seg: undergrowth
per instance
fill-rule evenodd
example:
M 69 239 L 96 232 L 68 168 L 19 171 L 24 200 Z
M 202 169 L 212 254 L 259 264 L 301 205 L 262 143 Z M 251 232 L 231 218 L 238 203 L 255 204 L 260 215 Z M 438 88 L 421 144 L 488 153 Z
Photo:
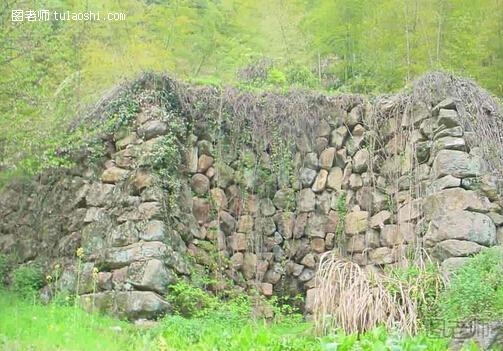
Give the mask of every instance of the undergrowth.
M 499 247 L 494 247 L 486 250 L 474 257 L 471 261 L 460 268 L 453 276 L 448 287 L 442 294 L 440 300 L 441 315 L 448 321 L 484 321 L 501 320 L 503 316 L 503 250 Z
M 175 315 L 166 316 L 153 327 L 147 328 L 97 314 L 89 314 L 69 306 L 55 304 L 43 305 L 0 290 L 0 349 L 11 350 L 32 350 L 51 351 L 55 350 L 138 351 L 142 350 L 163 351 L 215 350 L 228 351 L 336 351 L 381 350 L 388 351 L 401 350 L 408 351 L 423 350 L 440 351 L 446 350 L 446 340 L 429 338 L 423 335 L 412 338 L 390 333 L 380 327 L 362 335 L 346 335 L 340 331 L 325 337 L 318 337 L 313 334 L 311 324 L 294 317 L 285 316 L 271 321 L 250 318 L 250 304 L 242 297 L 228 303 L 222 303 L 204 316 L 191 318 Z

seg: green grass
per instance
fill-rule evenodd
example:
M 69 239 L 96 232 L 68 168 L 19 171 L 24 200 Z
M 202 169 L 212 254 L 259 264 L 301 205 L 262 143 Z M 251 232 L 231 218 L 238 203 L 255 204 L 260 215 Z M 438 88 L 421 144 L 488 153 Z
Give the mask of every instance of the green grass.
M 156 327 L 149 329 L 142 329 L 130 323 L 95 314 L 89 314 L 75 307 L 53 304 L 43 305 L 33 300 L 20 298 L 11 292 L 0 291 L 0 349 L 16 351 L 25 350 L 50 351 L 57 350 L 108 350 L 135 351 L 140 350 L 167 351 L 202 350 L 243 351 L 247 350 L 262 351 L 305 351 L 396 350 L 412 351 L 421 350 L 441 351 L 446 350 L 446 340 L 432 339 L 421 336 L 406 338 L 388 334 L 383 328 L 379 328 L 358 338 L 354 335 L 337 334 L 333 336 L 320 338 L 311 334 L 311 325 L 301 320 L 299 316 L 282 316 L 272 323 L 251 319 L 241 304 L 224 304 L 219 308 L 203 316 L 196 318 L 185 318 L 181 316 L 168 316 L 161 320 Z

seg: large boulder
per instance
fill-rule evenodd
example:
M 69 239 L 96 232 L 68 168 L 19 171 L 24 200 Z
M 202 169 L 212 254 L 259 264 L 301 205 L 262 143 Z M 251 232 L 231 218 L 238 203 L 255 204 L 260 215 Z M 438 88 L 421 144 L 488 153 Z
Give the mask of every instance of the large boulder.
M 164 243 L 160 242 L 139 242 L 128 246 L 115 248 L 110 248 L 105 251 L 104 259 L 102 263 L 107 267 L 112 268 L 119 268 L 130 264 L 136 261 L 141 261 L 150 258 L 163 259 L 170 251 Z
M 472 241 L 481 245 L 488 246 L 496 245 L 496 229 L 492 220 L 485 214 L 471 212 L 463 210 L 455 210 L 441 215 L 437 216 L 431 220 L 425 238 L 426 242 L 439 242 L 445 240 L 452 239 Z
M 480 156 L 472 155 L 462 151 L 452 150 L 440 150 L 438 153 L 433 163 L 432 170 L 435 179 L 448 175 L 451 175 L 458 178 L 475 177 L 481 176 L 487 171 L 487 166 L 485 162 Z
M 456 240 L 451 239 L 440 242 L 436 245 L 433 252 L 436 257 L 441 260 L 444 260 L 451 257 L 465 257 L 474 255 L 480 252 L 484 247 L 474 242 L 462 240 Z
M 176 278 L 172 271 L 167 268 L 163 262 L 157 259 L 150 259 L 152 260 L 144 261 L 134 262 L 127 268 L 127 282 L 129 283 L 139 290 L 148 290 L 155 291 L 161 294 L 165 294 L 169 285 L 175 283 Z
M 147 140 L 150 139 L 166 134 L 167 130 L 167 124 L 158 120 L 153 120 L 145 123 L 145 124 L 138 128 L 138 135 L 143 138 Z
M 353 235 L 363 233 L 367 230 L 369 226 L 368 217 L 368 212 L 364 211 L 355 211 L 348 214 L 345 219 L 345 233 L 349 235 Z
M 423 210 L 427 218 L 432 218 L 438 215 L 455 210 L 466 210 L 484 213 L 488 212 L 490 207 L 490 202 L 486 197 L 482 196 L 475 192 L 470 190 L 466 190 L 459 188 L 451 188 L 442 190 L 426 197 L 423 203 Z
M 157 294 L 150 291 L 139 291 L 113 292 L 112 291 L 99 293 L 82 295 L 79 300 L 82 307 L 88 311 L 98 311 L 113 315 L 119 318 L 125 318 L 129 320 L 135 320 L 143 318 L 153 319 L 167 313 L 170 309 L 170 305 Z

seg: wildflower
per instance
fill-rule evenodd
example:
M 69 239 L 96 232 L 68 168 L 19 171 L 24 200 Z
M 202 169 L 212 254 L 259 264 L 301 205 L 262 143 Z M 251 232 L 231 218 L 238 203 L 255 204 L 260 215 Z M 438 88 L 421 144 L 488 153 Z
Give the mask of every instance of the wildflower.
M 97 267 L 94 267 L 93 270 L 92 275 L 94 280 L 97 280 L 99 271 Z
M 52 276 L 51 275 L 47 275 L 46 277 L 46 281 L 49 282 L 53 281 L 52 280 Z
M 81 246 L 80 248 L 78 248 L 76 252 L 76 256 L 79 258 L 82 258 L 84 255 L 84 250 Z

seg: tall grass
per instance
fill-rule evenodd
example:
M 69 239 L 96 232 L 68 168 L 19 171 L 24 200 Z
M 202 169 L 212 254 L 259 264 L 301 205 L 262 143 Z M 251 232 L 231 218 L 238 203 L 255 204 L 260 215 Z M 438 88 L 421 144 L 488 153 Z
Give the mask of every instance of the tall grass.
M 367 270 L 348 260 L 333 253 L 329 252 L 322 255 L 316 277 L 316 292 L 314 300 L 314 315 L 315 329 L 318 334 L 324 335 L 332 333 L 336 328 L 340 328 L 347 334 L 367 332 L 381 326 L 385 326 L 388 330 L 397 329 L 402 333 L 412 335 L 418 333 L 421 327 L 420 315 L 421 309 L 421 304 L 429 302 L 427 295 L 432 283 L 440 289 L 442 284 L 440 275 L 434 276 L 433 281 L 423 285 L 426 278 L 431 279 L 424 265 L 419 265 L 418 273 L 411 279 L 400 279 L 399 275 L 379 273 L 373 270 Z

